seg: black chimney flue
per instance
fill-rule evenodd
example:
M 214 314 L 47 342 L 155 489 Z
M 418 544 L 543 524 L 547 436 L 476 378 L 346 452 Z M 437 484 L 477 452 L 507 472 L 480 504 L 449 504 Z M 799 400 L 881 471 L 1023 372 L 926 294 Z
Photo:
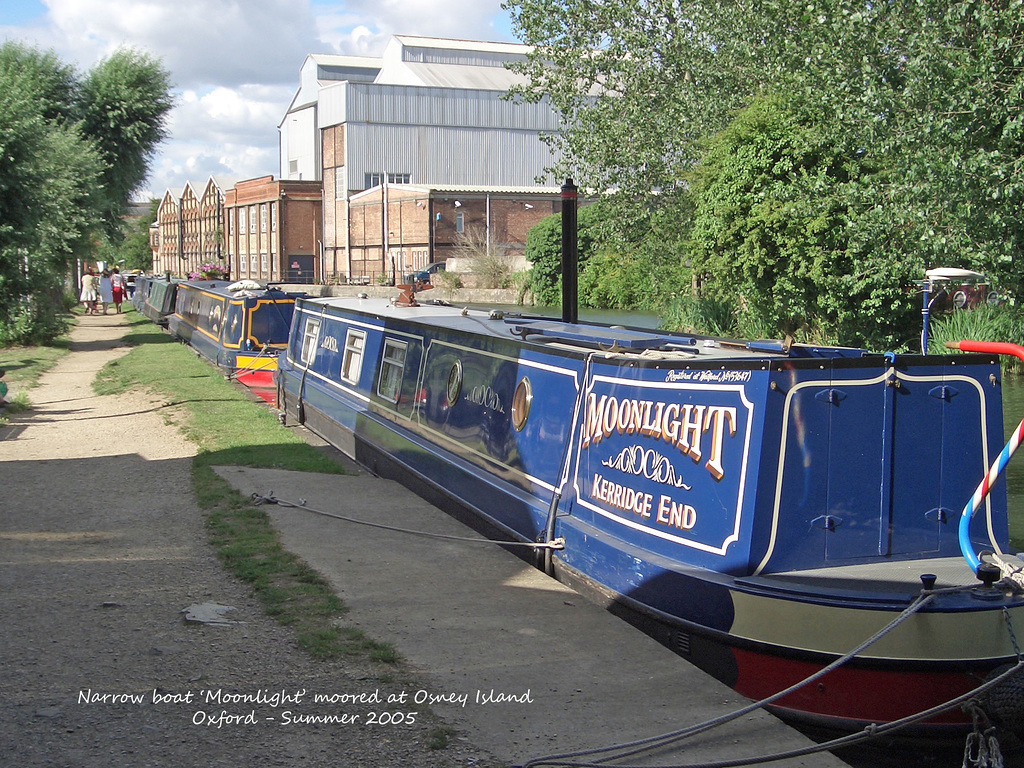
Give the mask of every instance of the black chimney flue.
M 561 188 L 562 216 L 562 319 L 564 323 L 578 323 L 578 255 L 577 232 L 577 188 L 571 179 L 567 179 Z

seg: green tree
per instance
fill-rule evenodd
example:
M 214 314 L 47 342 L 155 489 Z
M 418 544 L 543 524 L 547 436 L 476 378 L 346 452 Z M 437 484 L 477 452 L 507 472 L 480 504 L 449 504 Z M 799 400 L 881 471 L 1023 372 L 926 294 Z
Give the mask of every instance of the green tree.
M 98 219 L 95 192 L 100 182 L 100 162 L 91 142 L 82 136 L 77 125 L 62 119 L 67 112 L 40 99 L 39 88 L 60 79 L 64 75 L 54 60 L 15 45 L 0 47 L 0 235 L 0 343 L 46 339 L 62 330 L 55 309 L 59 304 L 62 280 L 68 263 L 87 240 Z
M 119 264 L 123 270 L 131 270 L 135 269 L 149 272 L 153 267 L 153 257 L 150 242 L 150 224 L 157 219 L 157 210 L 160 204 L 160 200 L 151 200 L 148 215 L 139 218 L 127 226 L 122 240 L 113 261 Z
M 0 69 L 10 77 L 17 77 L 20 88 L 37 95 L 39 111 L 45 120 L 63 123 L 74 123 L 79 116 L 76 94 L 78 86 L 78 77 L 72 66 L 62 63 L 54 52 L 42 52 L 15 41 L 9 41 L 0 46 Z
M 691 249 L 695 270 L 702 276 L 707 297 L 727 301 L 737 308 L 739 328 L 786 334 L 813 341 L 891 347 L 912 338 L 919 316 L 904 300 L 902 288 L 916 275 L 916 263 L 893 264 L 889 255 L 876 249 L 859 250 L 847 240 L 847 232 L 857 225 L 860 210 L 850 205 L 850 187 L 862 184 L 873 175 L 857 148 L 833 143 L 833 136 L 814 122 L 808 123 L 794 112 L 787 98 L 758 99 L 709 143 L 703 160 L 691 174 L 694 209 Z M 900 273 L 904 279 L 893 282 L 892 275 Z
M 562 246 L 561 213 L 544 218 L 528 232 L 525 254 L 527 260 L 531 263 L 530 288 L 536 304 L 544 306 L 561 306 Z M 602 222 L 601 208 L 598 204 L 582 206 L 577 213 L 577 231 L 578 269 L 582 272 L 590 255 L 595 251 L 599 228 Z
M 94 140 L 104 164 L 103 182 L 106 193 L 104 220 L 109 233 L 117 233 L 131 195 L 144 183 L 157 147 L 167 136 L 165 122 L 172 105 L 169 75 L 159 62 L 140 52 L 123 49 L 97 64 L 82 82 L 79 97 L 81 103 L 83 131 Z
M 85 84 L 52 53 L 42 53 L 17 43 L 0 44 L 0 343 L 44 341 L 62 331 L 62 285 L 78 259 L 95 258 L 100 223 L 111 233 L 116 232 L 115 220 L 127 202 L 127 194 L 141 183 L 156 143 L 163 137 L 163 119 L 170 104 L 166 91 L 166 77 L 153 61 L 133 55 L 116 55 L 98 67 Z
M 704 156 L 704 143 L 759 97 L 787 93 L 794 116 L 825 145 L 836 148 L 874 171 L 830 188 L 831 206 L 842 215 L 827 224 L 844 243 L 827 247 L 854 260 L 822 303 L 831 305 L 823 316 L 850 318 L 867 307 L 876 321 L 887 313 L 904 318 L 912 301 L 902 289 L 927 266 L 968 266 L 1011 278 L 1020 274 L 1024 158 L 1024 17 L 1021 0 L 919 0 L 903 3 L 867 4 L 845 0 L 757 0 L 751 3 L 710 5 L 664 0 L 525 0 L 507 3 L 517 32 L 536 49 L 522 69 L 532 82 L 519 92 L 527 98 L 548 97 L 564 118 L 565 132 L 552 140 L 564 154 L 560 166 L 588 187 L 614 190 L 629 202 L 675 212 L 680 229 L 688 226 L 688 192 L 683 181 Z M 786 235 L 791 253 L 810 260 L 809 271 L 821 254 L 822 231 L 792 226 Z M 790 185 L 785 202 L 809 212 L 820 208 L 814 184 Z M 798 159 L 811 180 L 823 175 Z M 829 153 L 820 158 L 827 168 L 836 159 Z M 896 326 L 887 337 L 896 341 L 903 332 Z M 782 285 L 779 293 L 791 295 L 793 286 Z

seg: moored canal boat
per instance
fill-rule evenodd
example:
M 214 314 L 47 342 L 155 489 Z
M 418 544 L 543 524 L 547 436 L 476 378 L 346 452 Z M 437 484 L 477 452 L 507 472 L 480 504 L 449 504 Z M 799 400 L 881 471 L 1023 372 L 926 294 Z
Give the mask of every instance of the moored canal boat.
M 772 341 L 742 342 L 421 304 L 407 300 L 326 298 L 297 300 L 290 341 L 277 370 L 278 400 L 286 421 L 303 423 L 366 466 L 479 518 L 512 541 L 540 543 L 538 563 L 554 576 L 623 610 L 678 653 L 754 700 L 775 694 L 840 660 L 841 666 L 772 703 L 775 711 L 794 720 L 844 729 L 910 717 L 969 692 L 997 670 L 1017 661 L 1013 628 L 1024 626 L 1024 595 L 1002 572 L 980 582 L 962 550 L 957 521 L 1002 446 L 1001 370 L 996 355 L 900 355 Z M 969 546 L 1021 568 L 1009 545 L 1005 485 L 997 479 L 965 526 Z M 962 728 L 967 721 L 959 706 L 926 718 L 925 731 Z M 887 633 L 847 660 L 844 656 L 883 629 Z
M 152 276 L 142 275 L 138 275 L 135 280 L 134 290 L 131 293 L 129 300 L 136 311 L 142 313 L 148 293 L 150 283 L 153 279 Z
M 295 298 L 307 295 L 301 292 L 288 292 L 251 281 L 189 281 L 178 284 L 173 314 L 167 318 L 170 332 L 193 347 L 197 353 L 222 369 L 267 402 L 274 403 L 275 387 L 273 377 L 279 354 L 287 344 Z
M 183 282 L 180 278 L 166 277 L 151 277 L 142 286 L 140 305 L 133 303 L 143 314 L 156 324 L 167 327 L 168 319 L 174 312 L 178 286 Z

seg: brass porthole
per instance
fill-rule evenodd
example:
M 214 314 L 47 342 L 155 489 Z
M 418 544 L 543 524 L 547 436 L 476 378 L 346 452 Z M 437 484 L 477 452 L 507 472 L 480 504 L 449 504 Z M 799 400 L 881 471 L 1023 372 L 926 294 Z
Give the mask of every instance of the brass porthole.
M 529 379 L 525 377 L 518 382 L 513 398 L 511 412 L 512 424 L 516 431 L 521 431 L 524 427 L 528 418 L 532 402 L 532 388 Z
M 455 405 L 460 395 L 463 381 L 463 369 L 461 361 L 456 360 L 450 371 L 447 383 L 447 398 L 449 406 Z

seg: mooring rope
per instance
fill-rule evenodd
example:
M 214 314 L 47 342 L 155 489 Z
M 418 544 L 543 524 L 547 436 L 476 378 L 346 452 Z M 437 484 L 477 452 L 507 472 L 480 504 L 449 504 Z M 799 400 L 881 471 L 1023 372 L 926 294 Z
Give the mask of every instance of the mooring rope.
M 602 768 L 610 763 L 648 751 L 662 748 L 736 719 L 771 704 L 776 700 L 816 680 L 849 660 L 893 630 L 928 603 L 935 594 L 963 591 L 971 587 L 953 587 L 940 590 L 924 591 L 898 616 L 889 624 L 856 648 L 813 675 L 783 691 L 717 718 L 673 732 L 631 742 L 537 758 L 523 764 L 521 768 L 534 768 L 538 766 L 564 766 L 574 768 Z M 633 766 L 618 764 L 618 768 L 728 768 L 765 763 L 794 758 L 853 745 L 889 734 L 952 710 L 972 700 L 1024 670 L 1024 658 L 1019 651 L 1008 612 L 1004 611 L 1004 616 L 1018 662 L 997 676 L 968 692 L 922 712 L 883 724 L 870 724 L 860 731 L 809 747 L 774 754 L 705 763 Z M 579 762 L 575 758 L 601 754 L 607 755 L 592 762 Z
M 531 542 L 505 541 L 486 538 L 457 536 L 410 529 L 373 522 L 322 510 L 308 506 L 305 499 L 301 499 L 297 502 L 276 498 L 271 490 L 266 496 L 254 492 L 251 497 L 255 505 L 268 504 L 275 504 L 283 507 L 301 509 L 323 516 L 383 530 L 428 538 L 478 544 L 495 544 L 507 547 L 525 547 L 537 550 L 553 549 L 564 550 L 564 538 L 557 538 L 547 542 Z
M 782 698 L 817 680 L 845 663 L 892 631 L 934 599 L 936 593 L 957 590 L 961 588 L 949 588 L 945 590 L 922 591 L 911 604 L 887 625 L 853 649 L 817 672 L 793 685 L 770 696 L 713 719 L 675 731 L 627 743 L 552 756 L 523 764 L 523 768 L 530 768 L 535 765 L 563 765 L 547 761 L 618 751 L 640 747 L 647 749 L 662 747 L 730 722 L 769 705 Z M 620 759 L 636 753 L 631 752 L 608 759 Z M 571 765 L 586 765 L 575 763 Z
M 781 691 L 716 718 L 675 731 L 630 742 L 536 758 L 522 764 L 519 768 L 536 768 L 540 766 L 562 766 L 566 768 L 606 768 L 608 764 L 656 749 L 661 749 L 759 710 L 819 679 L 852 659 L 891 632 L 931 602 L 938 595 L 964 591 L 973 587 L 960 586 L 940 589 L 922 590 L 898 616 L 856 647 L 817 672 Z M 902 729 L 960 707 L 1024 670 L 1024 657 L 1020 652 L 1008 611 L 1003 608 L 1004 618 L 1018 663 L 968 692 L 922 712 L 883 724 L 870 724 L 858 732 L 807 747 L 772 754 L 711 762 L 639 766 L 617 763 L 618 768 L 737 768 L 795 758 L 855 745 Z M 251 493 L 254 505 L 270 504 L 307 511 L 327 517 L 383 530 L 428 538 L 468 543 L 526 547 L 536 550 L 564 550 L 564 538 L 558 538 L 548 542 L 518 542 L 433 533 L 368 521 L 311 507 L 301 498 L 296 502 L 278 498 L 271 491 L 266 495 Z M 998 768 L 999 763 L 990 761 L 998 752 L 998 741 L 993 746 L 994 736 L 987 734 L 985 740 L 972 743 L 970 735 L 965 750 L 965 762 L 971 754 L 976 762 L 964 764 L 970 767 Z M 592 762 L 579 762 L 575 758 L 605 755 Z
M 236 380 L 238 376 L 242 375 L 248 372 L 263 369 L 257 369 L 253 367 L 258 360 L 260 360 L 269 349 L 269 344 L 264 344 L 259 353 L 244 367 L 230 373 L 226 375 L 229 380 Z
M 854 745 L 892 733 L 924 720 L 930 719 L 962 705 L 1024 670 L 1024 660 L 1019 660 L 1017 664 L 991 680 L 968 692 L 929 709 L 901 719 L 883 724 L 870 724 L 858 732 L 807 747 L 773 754 L 710 762 L 678 764 L 644 765 L 619 764 L 616 768 L 738 768 L 800 757 Z M 561 766 L 565 768 L 605 768 L 613 761 L 620 760 L 646 750 L 639 750 L 625 754 L 610 756 L 594 762 L 578 762 L 571 759 L 576 756 L 619 750 L 629 745 L 618 745 L 596 750 L 589 750 L 535 759 L 523 764 L 519 768 L 533 768 L 537 766 Z M 670 742 L 650 744 L 646 749 L 655 749 L 667 746 Z

